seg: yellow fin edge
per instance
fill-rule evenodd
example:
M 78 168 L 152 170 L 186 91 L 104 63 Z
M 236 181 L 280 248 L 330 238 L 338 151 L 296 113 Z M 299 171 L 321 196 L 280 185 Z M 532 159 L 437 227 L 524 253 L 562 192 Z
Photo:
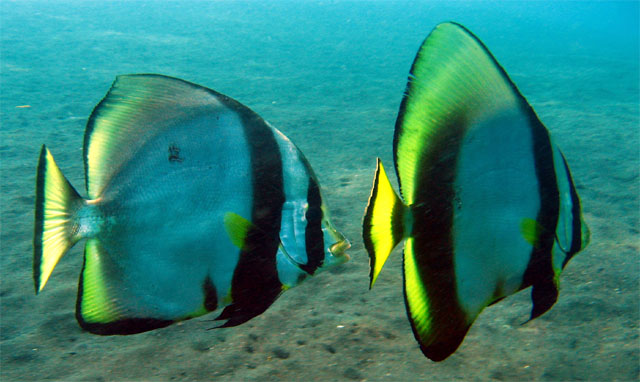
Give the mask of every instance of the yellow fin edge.
M 36 197 L 33 247 L 34 251 L 33 262 L 33 276 L 36 295 L 42 290 L 50 277 L 55 267 L 63 256 L 80 238 L 75 220 L 76 213 L 85 205 L 84 201 L 63 175 L 49 150 L 43 145 L 41 149 L 36 178 Z
M 392 187 L 380 158 L 377 158 L 377 166 L 371 193 L 363 221 L 363 239 L 370 258 L 370 289 L 374 285 L 383 266 L 391 252 L 404 236 L 405 229 L 404 224 L 404 217 L 406 208 Z

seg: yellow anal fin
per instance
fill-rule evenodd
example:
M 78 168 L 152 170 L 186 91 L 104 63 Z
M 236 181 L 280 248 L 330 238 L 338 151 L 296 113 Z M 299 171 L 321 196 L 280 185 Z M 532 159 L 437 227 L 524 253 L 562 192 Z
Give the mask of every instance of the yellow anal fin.
M 404 292 L 406 308 L 414 335 L 424 355 L 435 362 L 440 362 L 454 353 L 461 344 L 476 316 L 465 316 L 462 311 L 457 308 L 457 302 L 452 299 L 444 299 L 441 297 L 452 291 L 447 291 L 442 288 L 442 284 L 437 281 L 438 275 L 432 272 L 426 273 L 419 263 L 419 258 L 425 254 L 416 252 L 415 237 L 409 237 L 406 242 L 404 252 Z
M 90 238 L 86 243 L 83 269 L 80 277 L 78 300 L 76 306 L 76 318 L 83 329 L 95 334 L 106 335 L 125 335 L 139 333 L 167 326 L 178 320 L 190 318 L 208 312 L 204 309 L 176 319 L 172 319 L 153 317 L 153 312 L 148 316 L 140 316 L 142 302 L 132 289 L 123 288 L 120 270 L 111 260 L 112 256 L 102 245 L 98 239 Z
M 370 288 L 373 286 L 383 266 L 391 252 L 404 236 L 405 231 L 409 231 L 404 225 L 405 206 L 393 189 L 390 183 L 380 159 L 378 159 L 372 190 L 363 220 L 363 239 L 370 258 Z
M 84 263 L 80 285 L 81 290 L 80 299 L 77 308 L 78 310 L 77 315 L 82 318 L 81 323 L 92 324 L 100 324 L 105 325 L 126 318 L 125 309 L 119 306 L 118 301 L 113 294 L 112 286 L 104 263 L 108 257 L 100 243 L 97 239 L 88 239 L 85 245 Z

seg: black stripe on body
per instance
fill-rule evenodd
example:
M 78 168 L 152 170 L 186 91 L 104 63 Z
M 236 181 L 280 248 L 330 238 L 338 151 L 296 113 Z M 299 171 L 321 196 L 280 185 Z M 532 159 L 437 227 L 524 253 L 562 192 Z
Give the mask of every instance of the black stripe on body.
M 244 248 L 241 252 L 234 273 L 231 285 L 232 304 L 226 307 L 217 319 L 229 319 L 221 328 L 239 325 L 264 312 L 276 299 L 283 290 L 277 271 L 276 256 L 280 241 L 279 237 L 281 224 L 282 208 L 285 200 L 282 161 L 280 150 L 272 130 L 260 116 L 237 102 L 227 98 L 226 103 L 233 110 L 237 112 L 243 124 L 246 140 L 249 146 L 253 195 L 253 201 L 251 221 L 256 228 L 248 231 Z
M 519 101 L 522 112 L 527 115 L 531 129 L 536 174 L 538 181 L 541 206 L 536 220 L 544 229 L 544 234 L 539 237 L 536 247 L 532 251 L 529 263 L 523 277 L 521 289 L 534 285 L 532 295 L 534 306 L 532 313 L 532 319 L 543 313 L 551 307 L 557 299 L 558 291 L 553 280 L 554 274 L 552 266 L 551 251 L 554 242 L 559 212 L 559 193 L 555 174 L 552 149 L 548 131 L 526 99 L 521 93 L 505 71 L 481 40 L 461 24 L 453 23 L 467 32 L 482 48 L 491 59 L 513 91 Z M 394 154 L 395 156 L 396 140 L 401 133 L 396 126 L 396 136 L 394 136 Z M 397 123 L 402 121 L 400 114 Z M 401 105 L 401 111 L 405 110 Z M 407 95 L 409 90 L 408 84 Z
M 538 180 L 541 207 L 536 220 L 545 229 L 531 255 L 528 266 L 523 277 L 522 289 L 532 285 L 539 285 L 539 293 L 534 290 L 533 294 L 537 296 L 541 308 L 546 307 L 540 314 L 549 309 L 557 298 L 557 290 L 553 281 L 554 274 L 551 262 L 551 249 L 553 245 L 559 212 L 559 193 L 554 169 L 553 152 L 548 131 L 539 119 L 535 112 L 526 99 L 521 93 L 505 71 L 481 40 L 461 24 L 453 23 L 467 32 L 483 49 L 493 62 L 513 91 L 519 101 L 521 110 L 528 118 L 531 129 L 536 176 Z M 542 293 L 543 289 L 542 284 L 553 284 L 553 288 L 547 285 L 547 290 Z M 536 297 L 534 297 L 534 306 L 536 303 Z
M 391 219 L 392 223 L 391 225 L 392 231 L 392 237 L 393 243 L 399 243 L 403 239 L 404 231 L 404 221 L 403 223 L 404 215 L 403 217 L 404 211 L 404 206 L 402 202 L 399 202 L 394 204 L 391 215 Z
M 307 259 L 307 263 L 299 267 L 312 276 L 317 269 L 321 266 L 324 260 L 324 236 L 322 230 L 322 221 L 323 217 L 322 202 L 319 185 L 313 176 L 309 176 L 307 199 L 308 207 L 305 216 L 307 223 L 305 231 L 305 239 Z
M 430 137 L 429 150 L 425 155 L 433 159 L 421 158 L 420 168 L 425 170 L 416 186 L 416 203 L 412 206 L 414 222 L 413 235 L 416 239 L 414 247 L 422 281 L 425 285 L 430 301 L 435 310 L 431 316 L 435 321 L 430 325 L 438 330 L 431 344 L 422 344 L 412 321 L 412 328 L 424 354 L 432 360 L 442 360 L 455 351 L 463 339 L 469 327 L 464 320 L 464 314 L 458 302 L 453 261 L 453 239 L 451 231 L 453 212 L 453 182 L 466 116 L 454 115 L 447 125 L 440 128 L 437 137 Z M 552 158 L 550 149 L 542 144 L 545 138 L 548 143 L 548 133 L 527 101 L 489 50 L 473 33 L 460 24 L 452 23 L 461 28 L 482 48 L 514 92 L 522 109 L 529 117 L 536 138 L 541 142 L 533 147 L 536 154 L 536 171 L 539 179 L 544 179 L 540 186 L 544 207 L 537 221 L 551 232 L 555 232 L 558 212 L 558 196 L 555 178 L 549 179 L 545 174 L 549 169 L 553 175 L 553 163 L 543 163 L 539 160 Z M 542 242 L 542 246 L 532 254 L 523 288 L 527 283 L 554 287 L 550 251 L 553 240 L 546 237 Z M 407 85 L 396 122 L 393 145 L 394 162 L 401 191 L 402 185 L 398 170 L 398 143 L 403 137 L 403 124 L 412 89 L 414 70 L 420 59 L 423 43 L 412 64 Z M 553 290 L 536 289 L 545 298 L 539 298 L 539 302 L 552 300 Z M 539 145 L 543 148 L 542 153 L 535 150 Z M 405 304 L 407 299 L 405 289 Z
M 554 281 L 551 252 L 555 239 L 555 234 L 559 216 L 559 192 L 554 167 L 553 150 L 548 131 L 539 120 L 529 105 L 525 105 L 529 108 L 525 112 L 529 116 L 533 145 L 534 161 L 540 199 L 540 208 L 536 220 L 544 228 L 541 232 L 530 256 L 529 262 L 524 274 L 521 289 L 533 286 L 532 294 L 533 306 L 531 316 L 532 320 L 550 309 L 557 299 L 558 291 Z
M 457 170 L 458 158 L 467 122 L 465 115 L 457 115 L 448 120 L 448 125 L 441 128 L 431 137 L 428 154 L 420 158 L 419 168 L 424 170 L 416 183 L 415 203 L 411 208 L 413 215 L 413 223 L 414 250 L 419 275 L 428 295 L 431 326 L 435 332 L 431 334 L 431 343 L 423 343 L 411 319 L 412 328 L 423 352 L 427 357 L 435 361 L 442 360 L 455 351 L 462 341 L 469 327 L 465 315 L 458 302 L 454 263 L 453 224 L 453 205 L 455 196 L 454 183 Z M 408 310 L 407 293 L 405 289 L 405 303 Z
M 576 191 L 572 177 L 565 158 L 563 154 L 561 154 L 564 166 L 566 176 L 568 180 L 570 188 L 570 192 L 572 207 L 571 213 L 572 221 L 572 240 L 570 250 L 565 254 L 565 258 L 562 264 L 562 268 L 564 269 L 570 259 L 578 252 L 582 249 L 582 232 L 581 209 L 580 200 Z
M 536 317 L 550 308 L 555 302 L 557 298 L 557 289 L 553 281 L 554 274 L 551 261 L 551 253 L 557 225 L 559 210 L 559 193 L 555 174 L 552 149 L 548 131 L 541 122 L 533 109 L 502 67 L 481 40 L 461 24 L 452 23 L 464 30 L 469 36 L 473 38 L 492 60 L 494 64 L 513 91 L 519 101 L 521 109 L 528 117 L 532 135 L 535 166 L 538 180 L 541 203 L 541 208 L 536 220 L 545 229 L 536 246 L 532 251 L 529 263 L 524 275 L 521 289 L 534 285 L 532 293 L 534 304 L 532 316 L 535 311 Z M 409 98 L 411 82 L 409 80 L 396 125 L 396 131 L 394 137 L 394 160 L 396 156 L 397 141 L 401 138 L 401 132 L 404 111 Z M 418 54 L 412 66 L 410 79 L 413 75 L 413 69 L 419 58 Z
M 34 252 L 33 257 L 33 276 L 36 295 L 40 284 L 41 272 L 41 264 L 43 252 L 42 243 L 44 227 L 44 198 L 45 176 L 47 171 L 46 150 L 45 144 L 41 149 L 40 155 L 37 168 L 36 189 L 35 214 L 34 233 L 33 248 Z

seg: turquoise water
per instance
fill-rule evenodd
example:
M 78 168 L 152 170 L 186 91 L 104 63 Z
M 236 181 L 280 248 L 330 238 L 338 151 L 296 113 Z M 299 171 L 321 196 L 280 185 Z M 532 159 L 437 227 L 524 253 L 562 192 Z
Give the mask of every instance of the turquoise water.
M 0 1 L 0 123 L 1 217 L 0 256 L 0 375 L 2 380 L 494 380 L 635 380 L 639 378 L 639 314 L 640 180 L 639 6 L 637 2 L 446 2 L 40 2 Z M 163 73 L 207 86 L 243 102 L 289 136 L 307 156 L 321 182 L 335 224 L 352 242 L 352 261 L 287 292 L 266 313 L 237 328 L 208 331 L 207 316 L 145 334 L 123 337 L 99 337 L 81 331 L 74 318 L 77 279 L 82 263 L 81 245 L 66 254 L 42 294 L 34 297 L 31 265 L 35 171 L 40 144 L 46 143 L 72 184 L 83 190 L 82 141 L 87 116 L 105 94 L 116 75 L 128 73 Z M 409 68 L 419 45 L 434 26 L 449 19 L 464 24 L 488 46 L 549 129 L 569 161 L 592 235 L 590 246 L 574 258 L 563 273 L 559 301 L 547 314 L 523 326 L 531 305 L 527 290 L 488 308 L 475 323 L 460 350 L 441 364 L 424 359 L 414 340 L 404 311 L 400 252 L 397 248 L 373 290 L 368 290 L 368 260 L 361 239 L 361 221 L 378 155 L 391 169 L 393 128 Z

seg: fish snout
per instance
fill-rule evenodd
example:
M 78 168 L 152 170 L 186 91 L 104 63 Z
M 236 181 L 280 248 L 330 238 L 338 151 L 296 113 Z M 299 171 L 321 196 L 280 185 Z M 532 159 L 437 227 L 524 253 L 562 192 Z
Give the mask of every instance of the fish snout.
M 343 238 L 343 239 L 337 242 L 330 246 L 329 250 L 334 257 L 338 260 L 336 263 L 343 263 L 349 261 L 350 257 L 345 251 L 349 249 L 351 245 L 347 238 Z

